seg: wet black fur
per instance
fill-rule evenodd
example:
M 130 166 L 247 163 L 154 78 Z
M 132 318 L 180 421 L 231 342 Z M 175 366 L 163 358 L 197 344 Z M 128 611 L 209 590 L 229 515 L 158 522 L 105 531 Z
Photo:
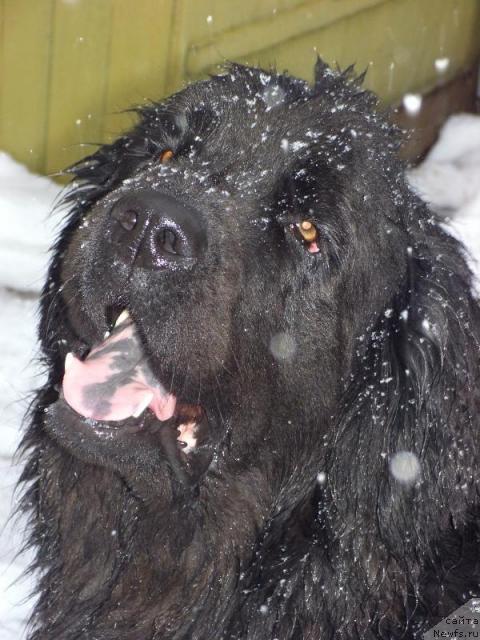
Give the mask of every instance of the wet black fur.
M 192 85 L 166 101 L 139 108 L 139 125 L 72 169 L 77 185 L 66 198 L 70 213 L 55 248 L 47 284 L 42 295 L 40 336 L 49 382 L 38 394 L 24 446 L 28 454 L 24 506 L 31 516 L 31 544 L 36 547 L 39 594 L 29 636 L 32 640 L 87 639 L 156 640 L 413 638 L 474 594 L 479 596 L 478 443 L 479 308 L 470 291 L 471 278 L 460 244 L 445 233 L 424 204 L 409 190 L 397 152 L 396 132 L 375 112 L 376 101 L 349 73 L 335 73 L 318 61 L 315 87 L 293 78 L 234 65 L 223 75 Z M 107 326 L 106 309 L 130 308 L 155 374 L 187 402 L 201 402 L 209 418 L 209 436 L 191 464 L 175 459 L 158 425 L 109 439 L 73 414 L 58 397 L 66 352 L 83 353 L 100 341 Z M 121 195 L 148 186 L 192 204 L 201 212 L 208 236 L 208 250 L 193 269 L 182 272 L 143 272 L 114 264 L 105 237 L 109 206 Z M 418 455 L 421 474 L 410 486 L 397 482 L 388 469 L 392 458 L 400 450 Z M 289 224 L 307 218 L 317 223 L 321 252 L 311 256 L 289 230 Z M 295 350 L 284 358 L 272 357 L 269 340 L 280 333 L 293 337 Z M 173 148 L 176 157 L 166 166 L 157 162 L 164 148 Z

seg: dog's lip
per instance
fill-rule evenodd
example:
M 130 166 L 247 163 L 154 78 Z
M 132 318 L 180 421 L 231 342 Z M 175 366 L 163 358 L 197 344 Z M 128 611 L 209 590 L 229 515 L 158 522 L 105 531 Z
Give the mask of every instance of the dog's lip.
M 206 414 L 201 406 L 178 402 L 174 416 L 167 421 L 159 421 L 151 410 L 147 409 L 138 417 L 131 416 L 123 420 L 113 421 L 87 418 L 68 406 L 76 415 L 81 424 L 94 431 L 96 435 L 100 437 L 117 438 L 142 432 L 155 426 L 160 429 L 173 428 L 177 434 L 177 443 L 182 453 L 187 454 L 196 449 L 204 447 L 208 439 Z M 60 400 L 68 404 L 61 392 Z
M 88 419 L 76 412 L 65 400 L 60 392 L 60 398 L 45 410 L 50 416 L 45 422 L 46 429 L 74 455 L 85 446 L 89 447 L 88 442 L 97 441 L 100 454 L 111 451 L 114 458 L 117 445 L 121 450 L 135 451 L 137 439 L 143 446 L 147 443 L 161 451 L 176 479 L 186 487 L 192 487 L 198 484 L 211 465 L 217 445 L 211 442 L 209 421 L 202 411 L 202 421 L 198 426 L 198 446 L 191 447 L 191 443 L 186 441 L 184 429 L 185 420 L 179 416 L 162 423 L 156 417 L 149 409 L 136 419 L 131 417 L 125 420 L 113 422 Z M 155 462 L 161 462 L 162 457 L 155 457 Z M 185 405 L 179 404 L 180 412 Z M 107 453 L 107 460 L 111 455 Z
M 204 408 L 200 405 L 181 401 L 176 403 L 175 412 L 168 420 L 160 421 L 148 407 L 138 416 L 130 416 L 122 420 L 102 420 L 85 417 L 73 409 L 65 399 L 63 392 L 61 390 L 59 399 L 66 404 L 77 417 L 76 425 L 82 425 L 82 429 L 92 432 L 98 437 L 103 438 L 114 439 L 132 435 L 156 428 L 162 430 L 175 431 L 177 444 L 182 455 L 187 455 L 194 451 L 198 451 L 211 447 L 208 421 Z

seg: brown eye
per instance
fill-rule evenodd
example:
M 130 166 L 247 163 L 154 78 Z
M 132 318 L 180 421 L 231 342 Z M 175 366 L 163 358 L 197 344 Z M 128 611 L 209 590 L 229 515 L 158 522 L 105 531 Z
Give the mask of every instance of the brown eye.
M 162 151 L 158 159 L 161 164 L 165 164 L 171 160 L 173 158 L 174 154 L 172 150 L 171 149 L 167 149 L 167 150 Z
M 307 220 L 302 221 L 291 225 L 290 228 L 297 239 L 302 243 L 309 253 L 319 253 L 319 248 L 317 242 L 319 235 L 317 227 L 311 222 Z
M 298 230 L 304 241 L 308 243 L 314 242 L 318 238 L 318 233 L 317 229 L 314 224 L 309 221 L 305 220 L 297 224 Z

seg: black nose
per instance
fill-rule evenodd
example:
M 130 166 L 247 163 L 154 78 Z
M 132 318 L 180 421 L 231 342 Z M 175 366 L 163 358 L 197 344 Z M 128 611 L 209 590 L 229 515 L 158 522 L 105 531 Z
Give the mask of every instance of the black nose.
M 203 217 L 198 210 L 167 195 L 148 190 L 141 190 L 122 197 L 111 207 L 108 228 L 108 237 L 112 245 L 114 256 L 125 263 L 149 269 L 181 267 L 191 265 L 206 250 L 206 233 Z

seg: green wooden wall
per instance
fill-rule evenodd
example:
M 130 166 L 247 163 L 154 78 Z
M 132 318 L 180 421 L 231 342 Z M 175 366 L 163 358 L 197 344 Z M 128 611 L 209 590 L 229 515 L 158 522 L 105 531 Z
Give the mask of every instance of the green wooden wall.
M 185 81 L 201 77 L 228 59 L 276 67 L 310 79 L 316 53 L 343 66 L 356 62 L 360 70 L 368 66 L 367 85 L 380 93 L 385 102 L 397 102 L 406 91 L 424 91 L 448 79 L 473 62 L 480 52 L 480 0 L 0 0 L 0 147 L 38 172 L 54 173 L 89 152 L 94 144 L 111 139 L 131 123 L 132 116 L 122 111 L 149 98 L 156 99 L 180 88 Z M 449 58 L 447 71 L 439 71 L 434 64 L 437 58 Z

